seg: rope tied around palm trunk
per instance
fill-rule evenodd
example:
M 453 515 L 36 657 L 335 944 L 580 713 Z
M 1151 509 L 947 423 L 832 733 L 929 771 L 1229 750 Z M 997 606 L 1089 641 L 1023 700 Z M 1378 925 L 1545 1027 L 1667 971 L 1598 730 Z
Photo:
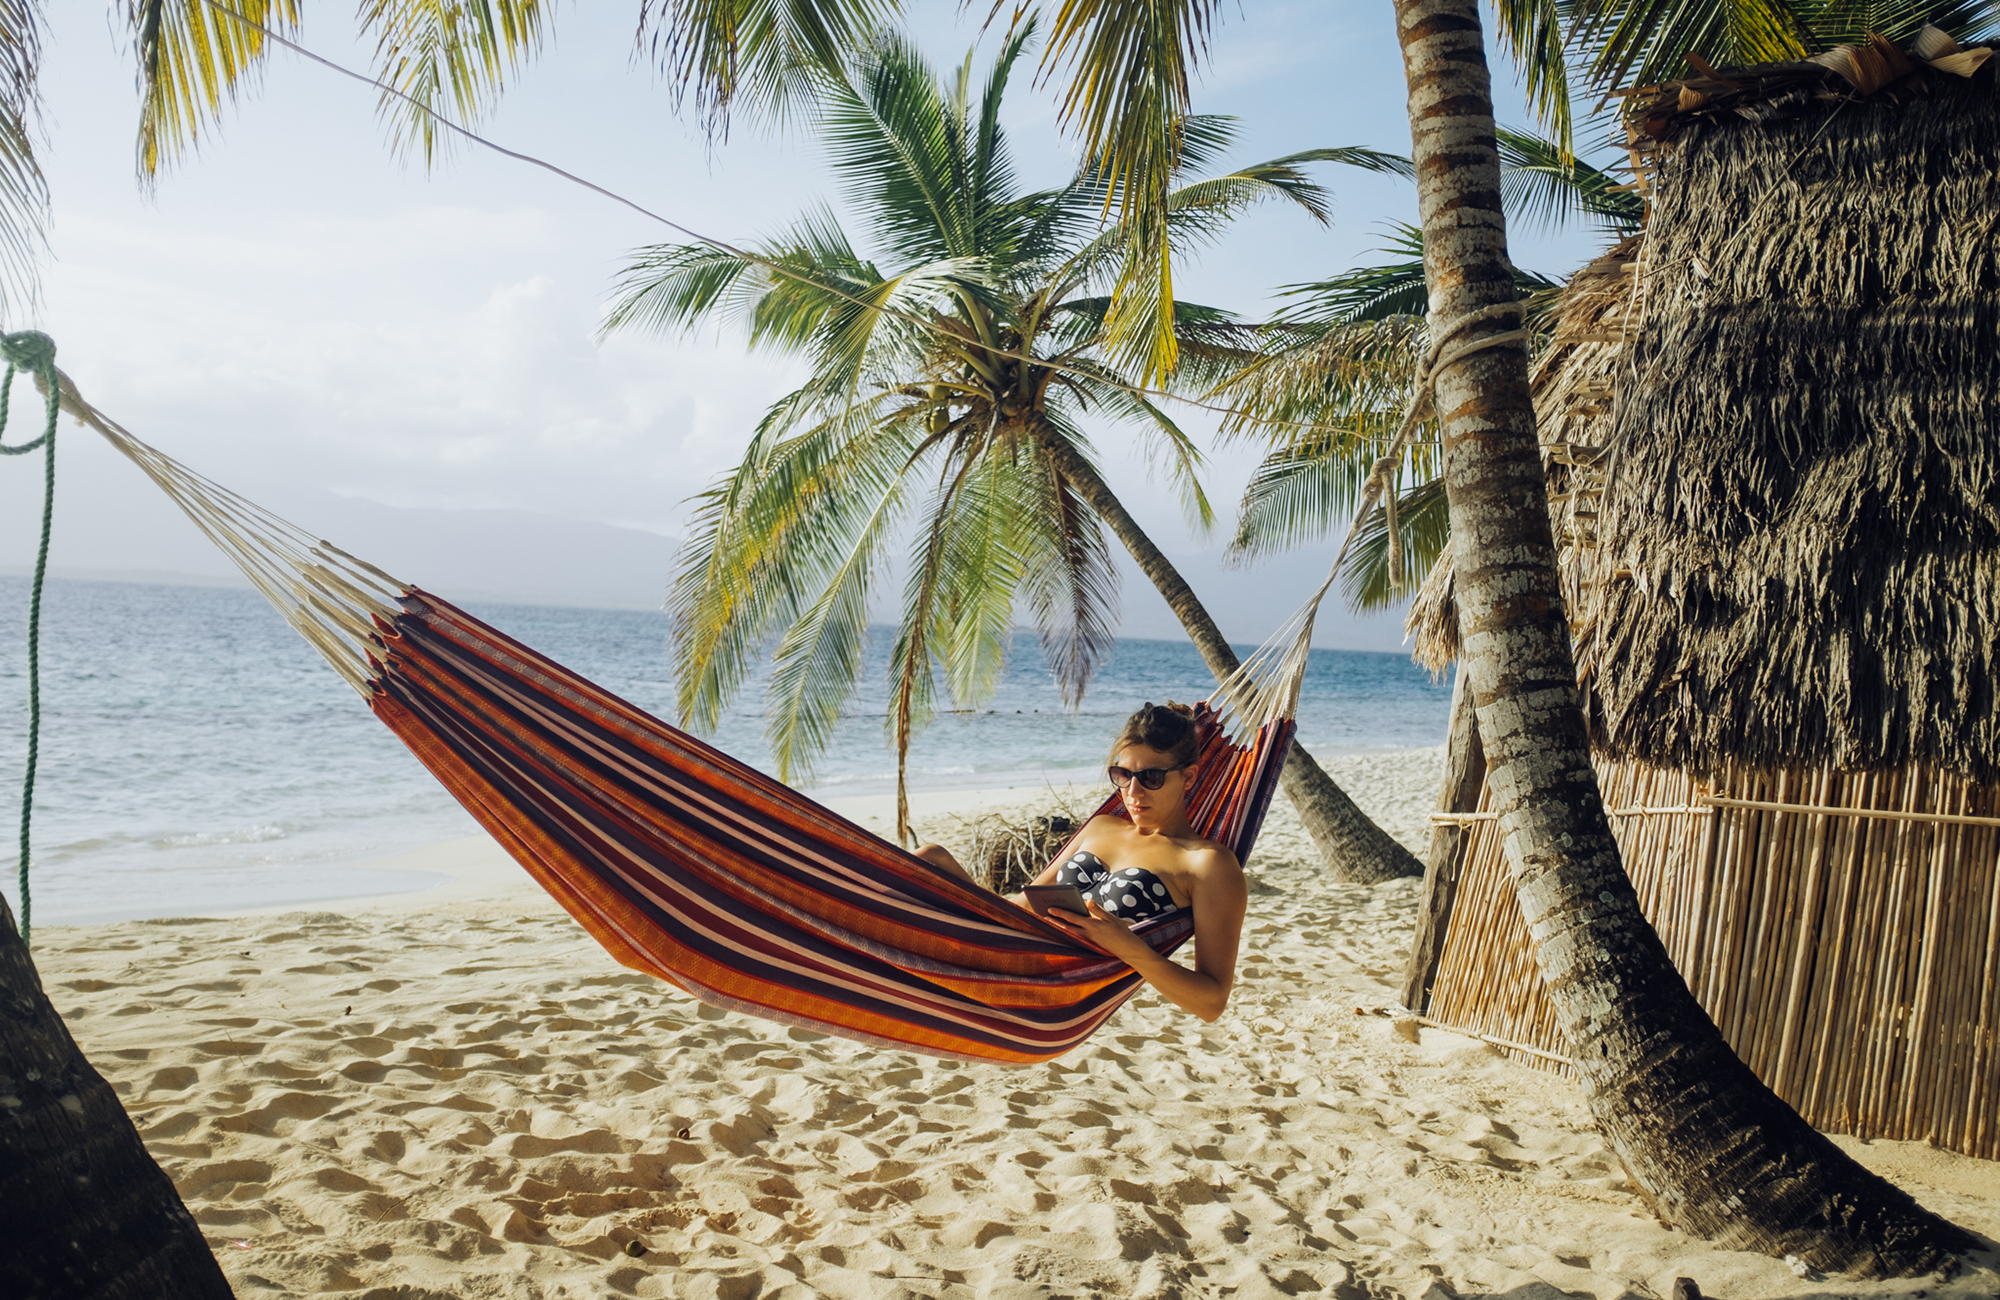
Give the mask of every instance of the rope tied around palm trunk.
M 32 441 L 10 447 L 0 440 L 0 455 L 22 455 L 45 447 L 44 498 L 39 543 L 31 590 L 28 629 L 29 722 L 19 824 L 18 881 L 20 901 L 19 932 L 25 944 L 31 935 L 30 850 L 34 788 L 37 774 L 41 712 L 39 666 L 40 616 L 50 542 L 55 486 L 55 443 L 61 396 L 54 361 L 56 346 L 51 337 L 36 330 L 0 335 L 0 355 L 8 364 L 0 387 L 0 438 L 3 438 L 10 411 L 12 383 L 17 372 L 25 370 L 39 378 L 47 402 L 44 433 Z

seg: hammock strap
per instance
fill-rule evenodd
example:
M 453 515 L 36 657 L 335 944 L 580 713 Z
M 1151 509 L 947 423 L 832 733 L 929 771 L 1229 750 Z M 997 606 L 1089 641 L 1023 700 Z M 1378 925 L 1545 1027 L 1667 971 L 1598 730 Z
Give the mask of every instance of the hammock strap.
M 12 383 L 18 370 L 25 369 L 40 377 L 46 398 L 46 426 L 39 439 L 9 447 L 0 440 L 0 455 L 22 455 L 45 447 L 44 494 L 41 528 L 31 590 L 27 637 L 29 722 L 19 820 L 18 887 L 20 900 L 19 931 L 24 944 L 30 939 L 32 908 L 30 881 L 32 813 L 37 772 L 41 715 L 39 660 L 40 618 L 50 544 L 55 488 L 55 440 L 61 404 L 54 363 L 55 343 L 49 336 L 36 330 L 0 335 L 0 356 L 8 362 L 4 380 L 0 380 L 0 438 L 4 434 L 9 415 Z

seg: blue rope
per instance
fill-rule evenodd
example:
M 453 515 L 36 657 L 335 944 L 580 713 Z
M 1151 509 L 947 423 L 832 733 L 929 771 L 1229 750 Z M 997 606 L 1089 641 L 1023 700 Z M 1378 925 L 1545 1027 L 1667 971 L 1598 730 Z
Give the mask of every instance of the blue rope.
M 38 764 L 41 715 L 39 647 L 41 610 L 50 543 L 55 487 L 55 439 L 60 408 L 60 394 L 54 363 L 55 343 L 48 335 L 34 331 L 0 335 L 0 357 L 8 362 L 4 380 L 0 380 L 0 436 L 4 436 L 10 408 L 12 382 L 18 370 L 24 369 L 41 377 L 46 395 L 46 426 L 41 438 L 14 447 L 0 442 L 0 455 L 21 455 L 46 446 L 43 509 L 38 553 L 33 578 L 28 629 L 29 727 L 20 816 L 18 881 L 21 906 L 18 929 L 25 944 L 31 934 L 30 852 L 33 799 Z

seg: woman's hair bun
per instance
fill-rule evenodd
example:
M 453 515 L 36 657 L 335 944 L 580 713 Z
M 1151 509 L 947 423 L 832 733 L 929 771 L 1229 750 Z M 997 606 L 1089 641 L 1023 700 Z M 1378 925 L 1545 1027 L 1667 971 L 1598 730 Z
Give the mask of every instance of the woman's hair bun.
M 1164 704 L 1146 703 L 1128 719 L 1112 748 L 1112 755 L 1131 745 L 1140 745 L 1169 755 L 1176 765 L 1185 765 L 1197 757 L 1198 739 L 1194 708 L 1170 701 Z

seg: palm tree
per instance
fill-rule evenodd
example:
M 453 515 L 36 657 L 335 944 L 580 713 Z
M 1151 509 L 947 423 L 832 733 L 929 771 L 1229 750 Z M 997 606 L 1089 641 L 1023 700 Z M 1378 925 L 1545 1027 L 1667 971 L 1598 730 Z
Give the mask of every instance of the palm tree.
M 1972 1240 L 1851 1159 L 1787 1108 L 1735 1057 L 1686 987 L 1639 908 L 1599 796 L 1578 697 L 1540 462 L 1524 347 L 1493 347 L 1444 370 L 1435 383 L 1455 551 L 1455 587 L 1465 648 L 1459 665 L 1470 687 L 1517 893 L 1541 969 L 1599 1125 L 1663 1218 L 1696 1234 L 1775 1254 L 1795 1254 L 1822 1268 L 1908 1273 L 1925 1270 L 1969 1247 Z M 1395 0 L 1404 47 L 1433 320 L 1474 319 L 1468 338 L 1505 330 L 1509 320 L 1475 313 L 1517 300 L 1507 252 L 1490 90 L 1476 0 Z
M 941 81 L 903 40 L 885 38 L 818 94 L 819 121 L 846 196 L 866 218 L 889 266 L 862 256 L 830 212 L 813 212 L 753 251 L 687 243 L 643 249 L 626 271 L 607 328 L 684 329 L 726 313 L 748 322 L 751 343 L 808 356 L 812 376 L 771 408 L 740 464 L 705 494 L 674 588 L 680 714 L 707 729 L 775 637 L 767 695 L 770 747 L 786 780 L 809 767 L 856 682 L 871 593 L 907 520 L 917 534 L 890 665 L 890 726 L 898 754 L 899 834 L 907 832 L 903 777 L 909 741 L 935 710 L 938 674 L 959 706 L 976 706 L 994 687 L 1019 604 L 1036 619 L 1048 664 L 1068 703 L 1077 704 L 1112 641 L 1115 578 L 1104 528 L 1124 542 L 1210 654 L 1235 662 L 1215 625 L 1100 477 L 1079 425 L 1089 412 L 1129 421 L 1154 450 L 1198 525 L 1212 518 L 1196 477 L 1200 454 L 1164 410 L 1132 389 L 1143 351 L 1113 347 L 1111 294 L 1135 251 L 1131 224 L 1101 222 L 1120 182 L 1092 168 L 1057 189 L 1026 193 L 1017 185 L 999 111 L 1010 75 L 1032 36 L 1031 22 L 1008 37 L 983 87 L 972 85 L 970 61 Z M 1299 169 L 1318 160 L 1397 170 L 1399 159 L 1351 149 L 1309 151 L 1175 187 L 1165 199 L 1177 244 L 1212 238 L 1246 206 L 1278 198 L 1325 219 L 1322 193 Z M 1184 383 L 1207 383 L 1241 361 L 1245 330 L 1223 311 L 1174 300 L 1168 311 Z M 1178 154 L 1191 169 L 1209 163 L 1230 139 L 1225 120 L 1187 119 Z M 1362 842 L 1360 866 L 1386 852 Z

